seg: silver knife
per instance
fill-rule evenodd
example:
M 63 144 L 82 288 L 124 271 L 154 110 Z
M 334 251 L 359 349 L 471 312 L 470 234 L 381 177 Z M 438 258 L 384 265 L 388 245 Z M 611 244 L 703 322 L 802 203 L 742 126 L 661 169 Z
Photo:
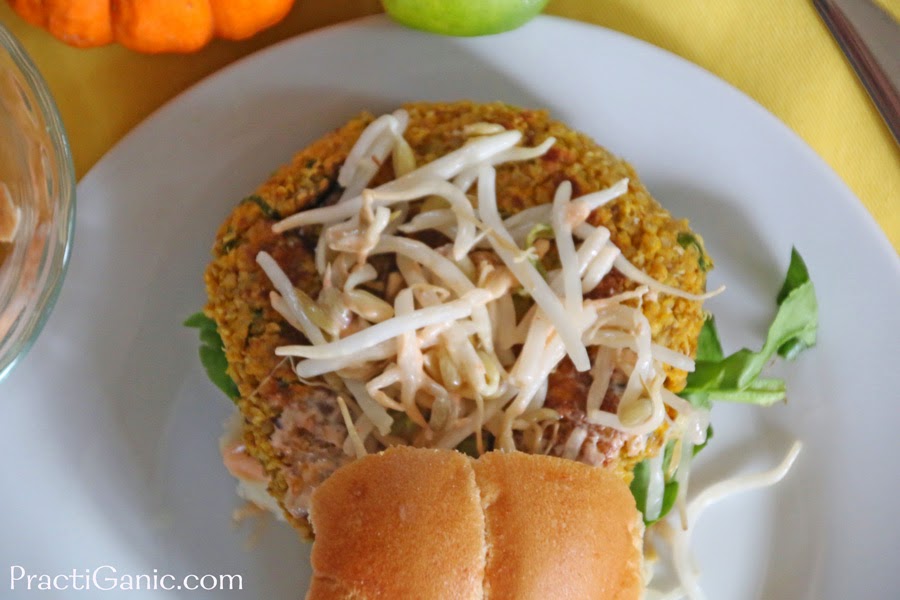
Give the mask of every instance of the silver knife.
M 868 92 L 898 144 L 900 144 L 900 25 L 888 14 L 870 0 L 813 0 L 814 5 L 840 45 Z

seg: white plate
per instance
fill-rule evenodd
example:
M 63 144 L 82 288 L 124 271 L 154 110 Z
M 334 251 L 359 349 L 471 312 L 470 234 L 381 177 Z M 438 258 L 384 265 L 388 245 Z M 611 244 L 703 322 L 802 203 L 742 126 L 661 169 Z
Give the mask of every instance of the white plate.
M 718 263 L 711 284 L 728 283 L 729 292 L 709 304 L 718 316 L 727 351 L 761 342 L 793 243 L 807 259 L 821 303 L 821 343 L 786 369 L 791 403 L 769 409 L 717 405 L 713 417 L 717 435 L 696 469 L 694 489 L 726 473 L 759 469 L 775 463 L 797 437 L 806 443 L 799 462 L 784 484 L 710 508 L 696 532 L 696 548 L 709 598 L 835 599 L 884 597 L 900 587 L 900 521 L 897 517 L 900 403 L 898 358 L 900 263 L 882 233 L 845 185 L 791 132 L 751 100 L 697 67 L 652 46 L 597 27 L 544 17 L 515 32 L 481 39 L 447 39 L 402 29 L 376 17 L 287 41 L 229 67 L 174 100 L 119 143 L 80 183 L 75 252 L 58 307 L 31 353 L 0 387 L 4 420 L 0 477 L 5 496 L 0 524 L 0 567 L 23 566 L 29 574 L 58 574 L 110 565 L 121 573 L 242 574 L 244 592 L 211 594 L 217 598 L 300 598 L 306 585 L 308 548 L 285 528 L 271 526 L 253 551 L 243 549 L 250 532 L 230 526 L 233 483 L 220 464 L 215 442 L 230 405 L 206 380 L 196 358 L 197 336 L 179 323 L 204 303 L 202 276 L 216 228 L 230 208 L 300 147 L 364 108 L 383 112 L 406 100 L 472 98 L 546 108 L 632 162 L 657 198 L 677 215 L 689 217 Z M 10 589 L 7 571 L 0 589 Z

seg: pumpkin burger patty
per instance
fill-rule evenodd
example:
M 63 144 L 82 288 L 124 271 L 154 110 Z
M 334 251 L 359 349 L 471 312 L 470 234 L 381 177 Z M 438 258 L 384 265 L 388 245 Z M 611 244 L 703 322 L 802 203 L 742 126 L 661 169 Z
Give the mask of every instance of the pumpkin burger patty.
M 275 288 L 257 260 L 261 252 L 268 253 L 294 285 L 312 299 L 317 297 L 324 284 L 314 262 L 320 226 L 307 226 L 277 234 L 271 227 L 282 219 L 301 211 L 333 204 L 343 191 L 337 182 L 340 169 L 373 116 L 364 113 L 305 148 L 232 211 L 219 229 L 205 278 L 209 302 L 204 312 L 215 321 L 225 349 L 229 374 L 240 390 L 238 436 L 225 448 L 226 456 L 248 468 L 242 472 L 265 488 L 283 510 L 285 517 L 305 535 L 311 535 L 307 519 L 310 492 L 337 468 L 353 459 L 343 450 L 349 434 L 334 389 L 322 379 L 300 380 L 288 359 L 276 355 L 275 348 L 308 344 L 308 340 L 272 307 L 271 294 Z M 684 246 L 678 236 L 693 236 L 686 221 L 675 219 L 652 198 L 630 166 L 586 137 L 551 119 L 545 111 L 519 109 L 501 103 L 483 104 L 459 102 L 447 104 L 414 103 L 404 106 L 410 120 L 403 134 L 417 165 L 424 165 L 462 146 L 470 136 L 466 132 L 486 123 L 522 133 L 521 146 L 534 148 L 551 136 L 556 140 L 547 152 L 535 159 L 498 165 L 496 172 L 496 203 L 504 219 L 530 207 L 552 203 L 560 184 L 570 181 L 573 199 L 629 180 L 621 196 L 593 211 L 588 222 L 608 228 L 611 241 L 628 261 L 656 281 L 694 295 L 705 292 L 705 264 L 701 243 Z M 634 464 L 658 453 L 665 439 L 665 423 L 648 435 L 636 436 L 589 421 L 585 401 L 593 379 L 589 371 L 578 371 L 567 357 L 550 374 L 543 406 L 559 415 L 552 434 L 548 430 L 543 451 L 611 469 L 629 481 Z M 698 301 L 663 293 L 643 295 L 639 307 L 649 323 L 653 343 L 692 357 L 704 316 Z M 586 298 L 607 298 L 638 287 L 637 283 L 614 268 Z M 395 266 L 389 258 L 372 257 L 380 276 L 360 286 L 368 293 L 384 299 L 392 294 L 386 285 Z M 600 408 L 615 413 L 626 375 L 614 372 Z M 666 365 L 664 388 L 677 393 L 684 385 L 686 372 Z M 395 179 L 391 160 L 380 166 L 372 186 Z M 527 444 L 520 429 L 514 434 L 517 447 Z M 442 241 L 423 235 L 417 239 L 436 246 Z M 410 427 L 409 420 L 396 418 L 395 427 Z

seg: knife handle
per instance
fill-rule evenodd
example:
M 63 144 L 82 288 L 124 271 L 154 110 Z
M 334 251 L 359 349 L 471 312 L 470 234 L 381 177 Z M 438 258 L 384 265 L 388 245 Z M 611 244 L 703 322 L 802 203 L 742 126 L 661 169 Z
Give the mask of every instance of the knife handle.
M 822 18 L 843 50 L 896 140 L 900 145 L 900 95 L 888 75 L 881 67 L 865 42 L 842 10 L 828 0 L 814 0 L 815 5 Z

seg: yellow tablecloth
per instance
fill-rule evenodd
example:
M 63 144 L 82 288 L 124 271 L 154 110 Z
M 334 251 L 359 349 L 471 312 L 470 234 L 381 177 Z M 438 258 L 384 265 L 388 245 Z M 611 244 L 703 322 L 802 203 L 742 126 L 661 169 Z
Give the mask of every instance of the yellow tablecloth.
M 546 12 L 616 29 L 674 52 L 706 68 L 752 96 L 801 135 L 851 187 L 880 224 L 896 249 L 900 250 L 900 150 L 809 0 L 551 0 Z M 0 6 L 0 19 L 21 40 L 45 76 L 57 100 L 68 131 L 79 176 L 83 175 L 120 137 L 160 105 L 207 74 L 248 53 L 298 33 L 380 11 L 379 0 L 299 0 L 286 21 L 248 41 L 239 43 L 217 42 L 193 55 L 143 56 L 116 46 L 87 50 L 69 48 L 42 31 L 23 23 L 4 2 Z M 896 15 L 900 15 L 900 0 L 878 0 Z

